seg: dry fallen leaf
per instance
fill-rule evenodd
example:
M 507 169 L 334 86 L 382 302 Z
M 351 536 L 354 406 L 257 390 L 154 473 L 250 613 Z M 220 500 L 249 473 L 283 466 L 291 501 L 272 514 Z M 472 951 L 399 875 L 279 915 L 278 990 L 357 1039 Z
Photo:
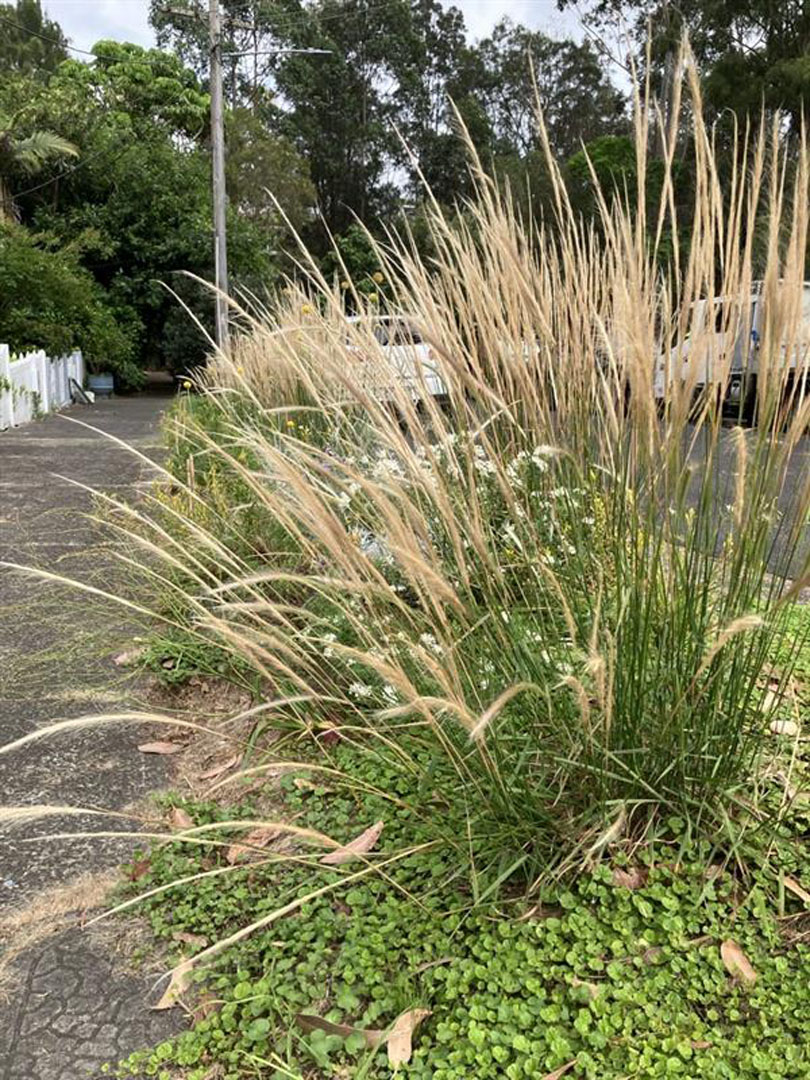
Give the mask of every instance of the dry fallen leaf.
M 576 1059 L 573 1059 L 557 1069 L 541 1078 L 541 1080 L 560 1080 L 576 1063 Z
M 612 873 L 612 881 L 614 885 L 632 890 L 642 887 L 646 884 L 648 875 L 646 870 L 641 867 L 634 866 L 627 869 L 616 867 Z
M 151 868 L 151 862 L 149 857 L 133 861 L 127 868 L 126 876 L 128 880 L 135 882 L 147 874 Z
M 330 792 L 332 789 L 322 784 L 314 782 L 306 778 L 299 777 L 294 780 L 295 787 L 304 792 L 312 792 L 319 791 Z
M 169 815 L 169 824 L 174 829 L 182 830 L 194 827 L 193 818 L 183 809 L 179 807 L 173 807 Z
M 208 938 L 203 935 L 195 934 L 185 931 L 178 931 L 172 934 L 172 939 L 179 942 L 189 944 L 198 947 L 203 948 L 208 945 Z
M 713 1044 L 711 1042 L 704 1040 L 692 1040 L 690 1044 L 693 1049 L 697 1049 L 701 1050 L 710 1048 Z
M 222 1001 L 211 994 L 206 993 L 196 1000 L 191 1015 L 191 1019 L 195 1025 L 218 1011 L 222 1003 Z M 205 1075 L 210 1079 L 221 1074 L 209 1072 Z
M 799 727 L 797 723 L 791 720 L 774 720 L 769 725 L 769 729 L 771 733 L 779 735 L 792 736 L 796 736 L 799 732 Z
M 157 1004 L 152 1006 L 152 1010 L 165 1010 L 174 1007 L 179 1001 L 180 997 L 188 985 L 193 967 L 192 959 L 184 959 L 172 971 L 169 985 Z
M 806 903 L 810 905 L 810 893 L 802 887 L 800 883 L 793 878 L 786 875 L 784 878 L 784 884 L 785 888 Z
M 726 939 L 720 946 L 721 958 L 728 972 L 739 981 L 751 986 L 756 982 L 757 976 L 748 959 L 738 944 L 730 939 Z
M 375 845 L 384 827 L 384 821 L 378 821 L 349 843 L 327 854 L 320 859 L 321 864 L 338 866 L 342 865 L 371 850 Z
M 232 865 L 242 857 L 250 854 L 252 849 L 264 847 L 281 834 L 281 830 L 275 827 L 259 827 L 248 834 L 240 841 L 229 846 L 226 853 L 226 861 Z
M 412 1037 L 413 1033 L 422 1021 L 431 1014 L 430 1010 L 424 1009 L 412 1009 L 401 1014 L 396 1020 L 387 1038 L 387 1048 L 389 1063 L 396 1069 L 401 1064 L 406 1063 L 410 1060 L 412 1052 Z
M 330 1035 L 335 1035 L 345 1038 L 355 1034 L 362 1035 L 369 1047 L 374 1048 L 379 1045 L 385 1036 L 385 1032 L 378 1029 L 359 1029 L 347 1024 L 335 1023 L 316 1015 L 299 1013 L 296 1017 L 296 1022 L 305 1031 L 320 1030 Z
M 161 741 L 149 742 L 138 745 L 137 749 L 142 753 L 162 755 L 171 755 L 179 752 L 184 748 L 176 743 Z
M 116 656 L 113 660 L 114 665 L 120 667 L 130 666 L 138 662 L 144 654 L 143 648 L 134 648 L 125 651 Z
M 572 985 L 575 987 L 583 987 L 587 988 L 588 994 L 591 1000 L 595 999 L 599 996 L 600 988 L 597 984 L 579 979 L 578 977 L 574 976 L 572 980 Z
M 215 778 L 228 770 L 238 763 L 240 759 L 239 754 L 234 756 L 219 764 L 212 767 L 198 776 L 198 780 L 206 780 Z

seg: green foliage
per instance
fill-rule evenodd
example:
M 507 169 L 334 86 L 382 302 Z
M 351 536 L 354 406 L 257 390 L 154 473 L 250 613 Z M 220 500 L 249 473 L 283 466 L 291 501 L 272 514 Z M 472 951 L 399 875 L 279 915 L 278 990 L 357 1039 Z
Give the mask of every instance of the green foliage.
M 58 23 L 44 16 L 40 0 L 16 0 L 15 4 L 8 3 L 0 4 L 0 71 L 19 72 L 36 77 L 53 70 L 67 57 L 67 41 Z
M 602 867 L 566 887 L 548 888 L 533 908 L 482 906 L 470 912 L 470 898 L 454 879 L 454 861 L 441 852 L 413 854 L 388 869 L 389 879 L 371 878 L 311 902 L 223 955 L 191 992 L 216 1001 L 190 1031 L 132 1058 L 122 1072 L 161 1076 L 161 1069 L 183 1068 L 189 1080 L 198 1080 L 217 1065 L 227 1080 L 254 1075 L 361 1075 L 372 1078 L 390 1075 L 384 1050 L 369 1053 L 361 1039 L 303 1032 L 294 1020 L 297 1013 L 314 1013 L 352 1027 L 385 1029 L 406 1008 L 428 1008 L 432 1014 L 415 1036 L 413 1057 L 401 1075 L 424 1078 L 536 1078 L 576 1059 L 576 1075 L 593 1080 L 679 1076 L 720 1080 L 804 1076 L 810 1026 L 807 983 L 810 947 L 788 935 L 776 918 L 778 882 L 762 870 L 741 881 L 730 866 L 711 865 L 710 850 L 700 847 L 671 856 L 642 852 L 636 864 L 617 854 L 614 869 Z M 376 818 L 385 820 L 379 859 L 426 837 L 418 818 L 425 794 L 365 748 L 338 744 L 332 757 L 345 782 L 320 784 L 316 773 L 283 779 L 279 813 L 345 842 Z M 180 933 L 200 935 L 210 942 L 339 876 L 323 866 L 259 862 L 181 886 L 142 904 L 154 934 L 168 942 Z M 127 888 L 131 894 L 225 865 L 223 852 L 236 834 L 232 828 L 205 835 L 225 848 L 178 843 L 152 847 L 146 875 Z M 734 983 L 722 965 L 718 945 L 729 937 L 740 945 L 758 975 L 753 989 Z M 226 809 L 181 801 L 195 824 L 254 817 L 255 809 L 244 804 Z M 794 872 L 799 848 L 783 846 L 784 870 Z M 627 872 L 637 888 L 615 883 L 614 872 Z M 200 951 L 200 942 L 182 947 L 184 956 Z M 801 909 L 799 901 L 788 898 L 790 915 Z M 368 784 L 388 798 L 362 790 Z
M 18 206 L 24 223 L 75 251 L 105 293 L 112 319 L 133 313 L 139 329 L 136 364 L 180 370 L 200 364 L 208 351 L 213 318 L 213 291 L 188 275 L 210 281 L 213 275 L 209 152 L 207 147 L 208 97 L 196 78 L 176 56 L 106 40 L 94 46 L 95 64 L 65 61 L 45 85 L 18 79 L 0 88 L 0 106 L 14 112 L 19 130 L 55 131 L 80 149 L 79 161 L 59 176 L 56 169 L 46 170 L 40 185 L 19 187 Z M 268 200 L 265 189 L 277 190 L 288 202 L 294 224 L 303 223 L 311 197 L 303 164 L 288 142 L 276 136 L 260 138 L 249 117 L 240 116 L 231 125 L 237 147 L 232 163 L 230 181 L 234 202 L 229 214 L 231 280 L 233 288 L 263 293 L 272 280 L 289 230 L 276 214 L 272 230 L 267 228 Z M 250 140 L 261 153 L 261 169 L 250 168 L 246 156 Z
M 90 370 L 109 370 L 115 372 L 122 385 L 138 385 L 140 374 L 134 363 L 137 322 L 130 312 L 117 319 L 105 303 L 103 295 L 90 276 L 80 265 L 76 253 L 66 250 L 53 250 L 41 245 L 18 225 L 0 225 L 0 339 L 15 351 L 42 348 L 52 356 L 58 356 L 77 348 L 82 350 Z

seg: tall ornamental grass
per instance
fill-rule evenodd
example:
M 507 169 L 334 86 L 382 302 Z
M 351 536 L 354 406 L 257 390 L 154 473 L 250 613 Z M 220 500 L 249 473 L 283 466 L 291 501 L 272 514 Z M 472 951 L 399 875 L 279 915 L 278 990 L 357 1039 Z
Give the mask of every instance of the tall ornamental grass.
M 786 682 L 769 688 L 769 652 L 785 633 L 790 605 L 808 574 L 807 539 L 810 469 L 786 492 L 789 460 L 805 451 L 810 399 L 786 390 L 790 351 L 808 355 L 799 316 L 807 243 L 809 149 L 804 135 L 784 144 L 778 121 L 738 135 L 732 177 L 723 182 L 694 79 L 688 116 L 696 193 L 690 214 L 676 218 L 672 168 L 680 134 L 669 129 L 660 205 L 652 210 L 645 182 L 649 146 L 659 145 L 654 112 L 639 102 L 636 115 L 638 191 L 602 191 L 595 221 L 577 216 L 550 153 L 557 213 L 539 228 L 522 221 L 511 196 L 473 159 L 478 194 L 457 216 L 429 203 L 427 257 L 404 227 L 377 245 L 391 312 L 405 313 L 425 343 L 447 393 L 432 398 L 423 374 L 399 376 L 372 332 L 377 309 L 358 293 L 323 278 L 303 250 L 299 272 L 260 316 L 240 312 L 244 330 L 229 356 L 214 356 L 198 392 L 175 415 L 175 474 L 135 510 L 109 502 L 113 523 L 125 536 L 127 570 L 140 569 L 166 621 L 257 673 L 273 703 L 262 722 L 294 730 L 329 758 L 336 739 L 400 768 L 412 811 L 474 871 L 475 881 L 535 880 L 599 855 L 611 845 L 655 834 L 732 843 L 767 819 L 757 787 L 758 767 Z M 699 317 L 700 300 L 723 295 L 727 340 L 745 331 L 755 278 L 771 301 L 760 346 L 758 423 L 751 430 L 723 421 L 718 404 L 730 379 L 731 356 Z M 692 375 L 681 379 L 679 352 L 665 364 L 671 376 L 663 404 L 655 397 L 655 360 L 689 348 Z M 713 385 L 701 392 L 695 373 L 710 363 Z M 347 293 L 362 318 L 346 322 Z M 802 642 L 780 650 L 791 661 Z

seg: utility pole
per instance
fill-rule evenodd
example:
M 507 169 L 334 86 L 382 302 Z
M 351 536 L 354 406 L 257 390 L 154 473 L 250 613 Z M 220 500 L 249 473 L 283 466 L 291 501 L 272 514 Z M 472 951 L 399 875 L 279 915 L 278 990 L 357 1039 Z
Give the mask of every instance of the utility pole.
M 216 312 L 216 341 L 220 351 L 227 352 L 229 345 L 228 314 L 228 278 L 227 255 L 224 125 L 221 32 L 219 0 L 209 0 L 210 71 L 211 127 L 212 151 L 213 202 L 215 258 Z
M 229 347 L 227 238 L 226 231 L 226 209 L 224 113 L 222 64 L 221 20 L 219 0 L 209 0 L 208 7 L 210 62 L 210 115 L 212 154 L 212 177 L 216 302 L 215 334 L 217 346 L 226 353 Z M 266 51 L 258 50 L 255 38 L 257 23 L 247 23 L 231 19 L 228 27 L 254 31 L 254 44 L 252 49 L 230 52 L 226 56 L 237 64 L 240 57 L 251 54 L 254 58 L 254 88 L 256 81 L 257 56 L 298 54 L 313 55 L 329 55 L 331 51 L 317 48 L 279 48 Z M 166 8 L 166 14 L 202 21 L 204 17 L 204 8 L 196 4 L 188 8 Z

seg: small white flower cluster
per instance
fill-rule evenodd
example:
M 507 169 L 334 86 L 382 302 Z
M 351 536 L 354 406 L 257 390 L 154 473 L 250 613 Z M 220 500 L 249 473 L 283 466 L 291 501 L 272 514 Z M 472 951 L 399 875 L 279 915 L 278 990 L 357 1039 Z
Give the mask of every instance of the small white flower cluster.
M 395 687 L 390 684 L 384 684 L 381 690 L 381 693 L 383 700 L 387 706 L 391 707 L 397 704 L 399 700 L 399 696 Z
M 374 692 L 374 688 L 367 684 L 357 681 L 349 685 L 348 692 L 350 696 L 357 700 L 366 700 L 372 696 Z
M 488 458 L 482 446 L 476 445 L 474 449 L 474 468 L 480 475 L 487 476 L 497 475 L 497 468 L 494 462 Z
M 433 634 L 427 632 L 420 634 L 419 641 L 422 646 L 433 653 L 438 656 L 442 655 L 443 649 L 441 645 Z

